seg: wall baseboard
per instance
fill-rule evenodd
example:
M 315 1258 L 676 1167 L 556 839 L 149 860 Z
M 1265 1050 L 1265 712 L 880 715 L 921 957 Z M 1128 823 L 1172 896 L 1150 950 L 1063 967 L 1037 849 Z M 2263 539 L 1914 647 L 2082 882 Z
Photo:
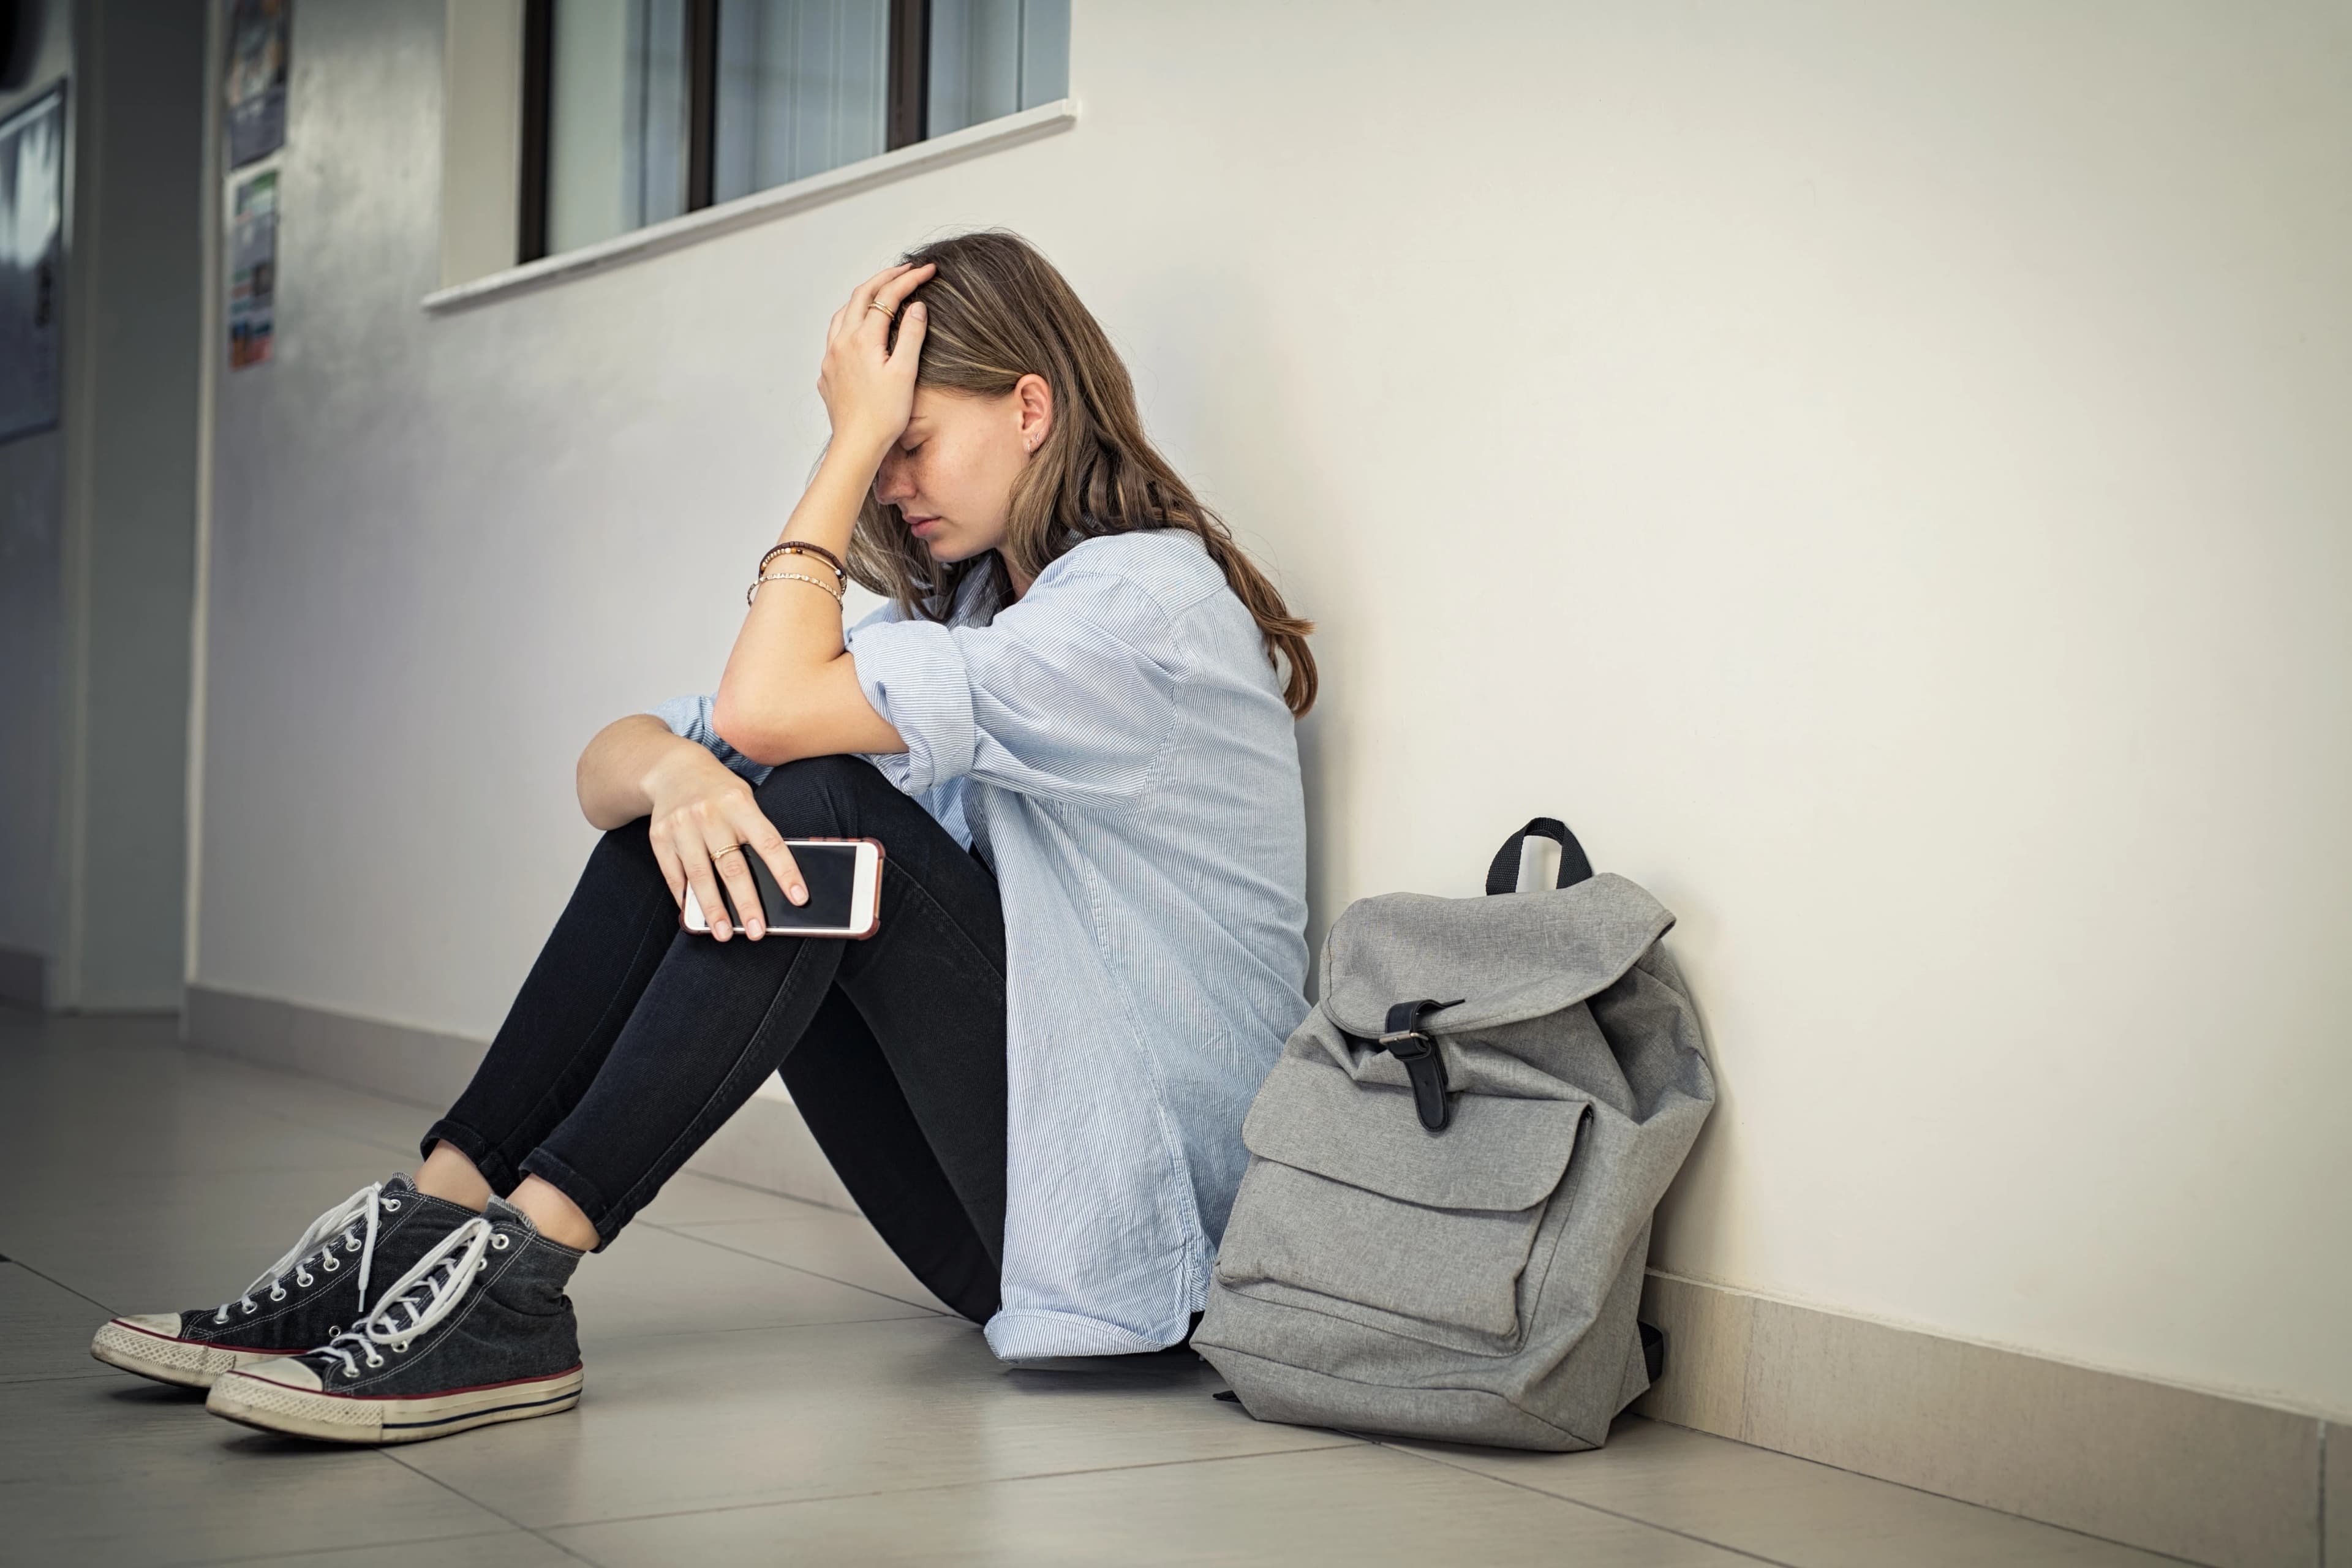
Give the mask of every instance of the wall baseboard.
M 46 1009 L 47 959 L 43 954 L 0 945 L 0 1002 L 37 1010 Z
M 2219 1568 L 2310 1568 L 2351 1563 L 2352 1465 L 2326 1451 L 2352 1458 L 2352 1427 L 2276 1408 L 1772 1300 L 1723 1286 L 1654 1271 L 1646 1282 L 1643 1314 L 1670 1335 L 1668 1373 L 1633 1409 L 1657 1419 Z
M 193 984 L 187 989 L 181 1037 L 186 1044 L 260 1065 L 331 1081 L 439 1111 L 467 1086 L 488 1042 Z M 856 1207 L 787 1097 L 763 1095 L 753 1098 L 706 1143 L 684 1169 L 852 1213 Z
M 1780 1301 L 1716 1284 L 1653 1271 L 1644 1288 L 1644 1314 L 1671 1336 L 1668 1374 L 1633 1409 L 1660 1420 L 2219 1568 L 2352 1568 L 2352 1426 Z M 437 1110 L 461 1092 L 487 1047 L 486 1042 L 192 984 L 182 1034 L 190 1045 Z M 762 1094 L 747 1103 L 685 1168 L 831 1207 L 856 1209 L 788 1098 Z M 2322 1554 L 2323 1500 L 2335 1499 Z

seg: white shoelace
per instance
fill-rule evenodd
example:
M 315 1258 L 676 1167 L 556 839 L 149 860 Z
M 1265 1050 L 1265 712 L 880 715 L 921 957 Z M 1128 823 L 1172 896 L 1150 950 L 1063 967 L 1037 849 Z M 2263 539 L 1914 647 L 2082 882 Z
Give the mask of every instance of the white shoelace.
M 315 1281 L 309 1270 L 315 1252 L 321 1272 L 335 1273 L 342 1265 L 333 1253 L 339 1242 L 345 1252 L 358 1252 L 357 1283 L 362 1309 L 368 1302 L 367 1287 L 379 1232 L 380 1210 L 400 1208 L 402 1199 L 383 1199 L 381 1182 L 365 1187 L 317 1217 L 291 1249 L 249 1285 L 237 1300 L 220 1305 L 214 1315 L 214 1323 L 226 1323 L 232 1306 L 249 1315 L 258 1308 L 254 1294 L 267 1288 L 272 1301 L 284 1300 L 283 1280 L 291 1273 L 297 1284 L 306 1289 Z M 364 1220 L 364 1242 L 356 1225 Z
M 360 1356 L 371 1369 L 384 1364 L 379 1346 L 404 1353 L 412 1339 L 435 1328 L 458 1307 L 475 1275 L 485 1266 L 483 1253 L 493 1246 L 503 1251 L 509 1242 L 495 1232 L 490 1220 L 478 1215 L 463 1223 L 432 1248 L 406 1275 L 391 1286 L 366 1317 L 312 1353 L 337 1356 L 345 1377 L 355 1377 Z M 397 1315 L 405 1310 L 405 1322 Z

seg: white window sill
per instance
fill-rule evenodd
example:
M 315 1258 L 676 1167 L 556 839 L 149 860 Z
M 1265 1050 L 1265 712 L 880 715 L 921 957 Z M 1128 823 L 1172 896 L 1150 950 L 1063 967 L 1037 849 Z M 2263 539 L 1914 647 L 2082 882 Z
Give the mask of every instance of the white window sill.
M 457 310 L 576 276 L 653 256 L 793 213 L 982 153 L 1022 143 L 1070 127 L 1077 118 L 1077 100 L 1066 98 L 627 233 L 589 246 L 443 289 L 423 297 L 422 309 L 437 313 Z

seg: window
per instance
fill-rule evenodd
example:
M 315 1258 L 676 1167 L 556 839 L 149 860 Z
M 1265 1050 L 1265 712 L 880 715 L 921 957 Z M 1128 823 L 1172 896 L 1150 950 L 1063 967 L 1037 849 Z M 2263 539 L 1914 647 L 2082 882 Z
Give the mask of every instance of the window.
M 526 0 L 520 261 L 534 260 L 1067 96 L 1069 0 Z

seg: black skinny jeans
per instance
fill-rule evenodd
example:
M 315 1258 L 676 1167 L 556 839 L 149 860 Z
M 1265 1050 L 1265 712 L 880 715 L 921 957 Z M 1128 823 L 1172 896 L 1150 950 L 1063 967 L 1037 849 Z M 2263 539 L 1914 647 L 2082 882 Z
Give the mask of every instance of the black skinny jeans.
M 967 1317 L 982 1322 L 997 1310 L 1005 1201 L 1005 952 L 995 879 L 922 809 L 858 758 L 826 756 L 779 766 L 754 791 L 761 808 L 786 837 L 873 837 L 885 846 L 879 929 L 869 940 L 712 937 L 684 933 L 642 819 L 604 836 L 467 1089 L 420 1142 L 425 1153 L 441 1139 L 466 1154 L 501 1195 L 532 1174 L 562 1190 L 597 1228 L 600 1250 L 772 1072 L 779 1071 L 817 1142 L 875 1227 L 929 1289 Z

